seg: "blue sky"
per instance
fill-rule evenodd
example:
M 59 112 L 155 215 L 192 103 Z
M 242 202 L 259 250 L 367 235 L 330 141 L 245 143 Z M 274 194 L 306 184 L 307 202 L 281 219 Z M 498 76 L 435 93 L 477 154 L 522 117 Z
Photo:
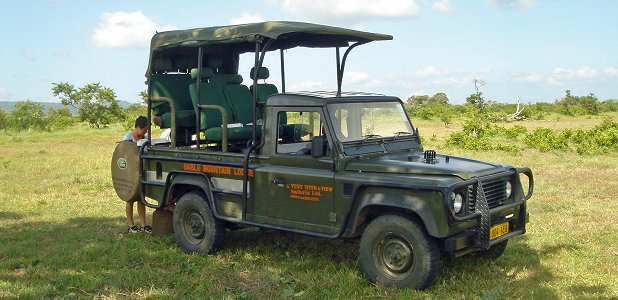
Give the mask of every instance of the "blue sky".
M 144 75 L 147 65 L 149 39 L 156 31 L 225 25 L 270 20 L 304 21 L 394 35 L 394 40 L 367 44 L 353 50 L 347 62 L 343 90 L 374 92 L 397 96 L 405 101 L 411 95 L 446 93 L 452 103 L 463 103 L 468 95 L 474 92 L 474 78 L 487 82 L 481 90 L 487 98 L 503 102 L 515 102 L 519 98 L 522 102 L 553 101 L 563 96 L 568 88 L 575 95 L 595 94 L 602 100 L 618 98 L 618 0 L 579 1 L 499 0 L 458 1 L 452 0 L 326 0 L 138 1 L 67 0 L 31 1 L 4 0 L 0 2 L 0 25 L 3 41 L 0 50 L 0 60 L 3 71 L 0 75 L 0 101 L 17 101 L 29 99 L 33 101 L 60 102 L 51 93 L 52 83 L 64 81 L 79 86 L 92 82 L 98 82 L 115 90 L 119 100 L 137 102 L 139 91 L 145 90 Z M 291 49 L 286 54 L 287 90 L 336 90 L 334 50 L 309 50 Z M 278 58 L 274 53 L 265 61 L 271 70 L 271 83 L 280 84 Z M 241 57 L 241 73 L 248 84 L 248 69 L 252 58 Z

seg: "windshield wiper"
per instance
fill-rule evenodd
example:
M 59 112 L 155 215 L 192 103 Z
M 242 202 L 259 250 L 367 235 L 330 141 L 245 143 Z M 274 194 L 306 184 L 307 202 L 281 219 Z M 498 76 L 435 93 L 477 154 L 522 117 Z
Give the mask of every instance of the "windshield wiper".
M 414 134 L 406 131 L 399 131 L 397 132 L 392 133 L 396 136 L 393 137 L 398 137 L 402 135 L 412 135 Z
M 395 141 L 399 138 L 403 136 L 411 136 L 415 134 L 410 132 L 404 131 L 393 132 L 394 135 L 391 140 L 391 141 Z
M 376 134 L 365 134 L 367 135 L 363 135 L 363 139 L 366 140 L 370 138 L 380 138 L 383 136 Z

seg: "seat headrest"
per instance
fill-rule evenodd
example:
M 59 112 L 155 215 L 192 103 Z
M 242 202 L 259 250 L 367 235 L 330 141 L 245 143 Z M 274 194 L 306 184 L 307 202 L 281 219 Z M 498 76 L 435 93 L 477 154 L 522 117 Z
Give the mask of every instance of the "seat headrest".
M 228 76 L 227 74 L 226 83 L 229 84 L 241 84 L 243 80 L 242 76 L 238 74 L 229 74 Z
M 212 69 L 210 68 L 202 68 L 201 71 L 200 77 L 204 79 L 209 79 L 213 77 L 214 73 Z M 194 80 L 196 80 L 198 76 L 198 68 L 194 68 L 192 69 L 191 70 L 191 78 Z
M 259 71 L 257 75 L 257 79 L 265 79 L 269 78 L 269 70 L 265 67 L 260 67 Z M 252 67 L 250 73 L 250 78 L 253 79 L 254 79 L 255 69 L 255 67 Z
M 219 56 L 216 55 L 212 55 L 208 57 L 208 66 L 212 68 L 220 68 L 223 64 L 223 59 Z

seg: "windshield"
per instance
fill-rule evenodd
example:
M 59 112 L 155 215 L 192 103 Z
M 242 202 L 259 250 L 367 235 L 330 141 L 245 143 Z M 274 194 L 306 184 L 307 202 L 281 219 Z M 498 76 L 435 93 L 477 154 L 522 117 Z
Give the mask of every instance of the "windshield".
M 345 103 L 329 104 L 328 109 L 335 133 L 339 141 L 343 142 L 360 140 L 374 138 L 403 136 L 413 134 L 413 129 L 408 119 L 402 106 L 399 102 L 380 102 L 370 103 L 364 102 L 362 103 Z

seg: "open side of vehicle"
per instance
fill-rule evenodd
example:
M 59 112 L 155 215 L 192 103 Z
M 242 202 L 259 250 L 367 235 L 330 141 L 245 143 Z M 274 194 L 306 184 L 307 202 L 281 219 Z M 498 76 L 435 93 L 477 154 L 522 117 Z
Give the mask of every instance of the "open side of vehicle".
M 116 192 L 138 191 L 139 199 L 154 209 L 173 211 L 173 229 L 179 245 L 184 251 L 209 253 L 221 249 L 226 228 L 257 226 L 328 238 L 360 239 L 360 264 L 369 281 L 384 285 L 422 289 L 430 285 L 438 272 L 441 251 L 457 256 L 471 253 L 494 259 L 503 253 L 508 239 L 524 233 L 527 220 L 526 201 L 533 193 L 533 179 L 531 170 L 424 151 L 417 129 L 413 127 L 399 98 L 375 94 L 341 91 L 347 55 L 357 46 L 373 41 L 390 40 L 391 36 L 320 25 L 294 22 L 265 22 L 253 24 L 183 30 L 158 33 L 152 39 L 148 72 L 149 117 L 158 127 L 171 129 L 171 140 L 148 139 L 130 159 L 129 150 L 115 153 L 112 163 Z M 337 64 L 337 92 L 286 92 L 284 51 L 295 47 L 334 48 Z M 268 79 L 270 71 L 263 66 L 265 54 L 278 51 L 280 58 L 281 87 L 258 81 Z M 253 67 L 250 72 L 251 86 L 243 85 L 238 65 L 242 53 L 253 53 Z M 126 172 L 127 165 L 134 166 L 140 172 Z

